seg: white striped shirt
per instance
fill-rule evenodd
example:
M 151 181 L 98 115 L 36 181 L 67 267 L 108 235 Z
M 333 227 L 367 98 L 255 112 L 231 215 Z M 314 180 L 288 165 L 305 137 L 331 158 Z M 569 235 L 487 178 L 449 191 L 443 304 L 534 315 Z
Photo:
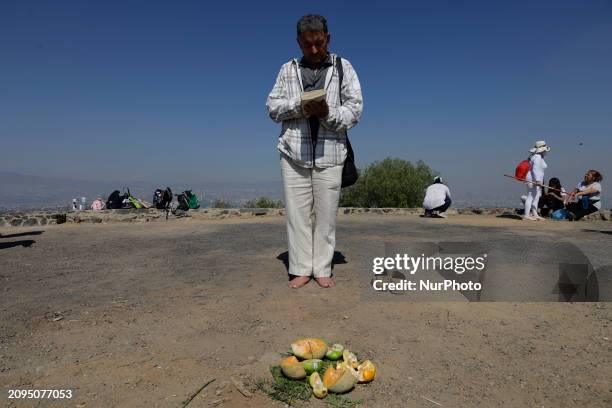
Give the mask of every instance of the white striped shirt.
M 326 101 L 329 107 L 329 116 L 320 119 L 320 127 L 314 155 L 314 166 L 321 168 L 331 167 L 343 164 L 347 154 L 346 139 L 346 131 L 357 124 L 362 115 L 363 103 L 360 84 L 356 73 L 349 61 L 342 57 L 343 79 L 341 94 L 342 98 L 342 106 L 339 97 L 339 79 L 336 64 L 336 55 L 332 53 L 333 69 L 328 69 L 325 82 L 326 96 Z M 277 149 L 287 156 L 297 165 L 308 168 L 313 168 L 313 149 L 308 119 L 302 109 L 301 102 L 301 94 L 303 90 L 300 67 L 297 59 L 293 59 L 282 66 L 274 86 L 267 99 L 266 106 L 270 117 L 273 121 L 282 123 Z

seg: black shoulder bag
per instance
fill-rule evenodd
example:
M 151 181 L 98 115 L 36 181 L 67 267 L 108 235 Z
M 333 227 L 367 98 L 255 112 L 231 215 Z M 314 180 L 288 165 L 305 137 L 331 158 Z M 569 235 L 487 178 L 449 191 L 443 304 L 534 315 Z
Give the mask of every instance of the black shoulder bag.
M 348 137 L 348 132 L 346 136 L 347 144 L 347 156 L 343 167 L 341 188 L 345 188 L 355 184 L 358 178 L 358 174 L 357 169 L 355 165 L 354 154 L 351 144 Z M 336 66 L 339 78 L 339 91 L 340 104 L 343 104 L 341 92 L 343 79 L 343 69 L 341 59 L 340 57 L 336 57 Z

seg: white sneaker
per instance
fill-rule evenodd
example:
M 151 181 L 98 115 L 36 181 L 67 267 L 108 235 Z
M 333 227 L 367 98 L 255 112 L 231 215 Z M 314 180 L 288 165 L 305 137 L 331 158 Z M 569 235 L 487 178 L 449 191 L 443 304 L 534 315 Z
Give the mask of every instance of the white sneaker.
M 447 214 L 444 212 L 440 212 L 439 214 L 438 212 L 438 217 L 445 218 L 447 218 Z
M 522 220 L 526 221 L 524 220 L 531 221 L 537 221 L 537 219 L 531 216 L 524 216 L 523 215 Z

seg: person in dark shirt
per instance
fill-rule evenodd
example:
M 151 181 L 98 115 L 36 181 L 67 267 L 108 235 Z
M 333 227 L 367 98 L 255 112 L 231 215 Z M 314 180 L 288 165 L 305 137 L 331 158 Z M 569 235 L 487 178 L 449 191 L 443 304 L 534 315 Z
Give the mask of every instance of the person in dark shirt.
M 564 208 L 564 201 L 567 195 L 561 184 L 559 178 L 554 177 L 549 180 L 548 187 L 545 194 L 543 194 L 539 201 L 538 206 L 541 216 L 546 217 L 553 213 L 555 211 Z

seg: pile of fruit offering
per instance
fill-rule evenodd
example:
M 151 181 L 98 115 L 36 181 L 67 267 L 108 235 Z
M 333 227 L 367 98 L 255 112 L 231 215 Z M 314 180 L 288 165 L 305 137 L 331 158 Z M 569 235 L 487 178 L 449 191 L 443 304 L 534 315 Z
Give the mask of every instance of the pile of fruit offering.
M 312 389 L 314 395 L 318 398 L 325 398 L 329 392 L 338 394 L 347 392 L 354 388 L 356 384 L 368 383 L 374 379 L 376 374 L 376 367 L 369 359 L 359 363 L 354 353 L 347 350 L 340 344 L 334 344 L 330 346 L 323 340 L 316 338 L 304 338 L 291 343 L 292 355 L 283 359 L 280 364 L 282 372 L 286 377 L 295 380 L 302 380 L 308 377 L 308 383 Z M 326 368 L 321 379 L 319 372 Z

